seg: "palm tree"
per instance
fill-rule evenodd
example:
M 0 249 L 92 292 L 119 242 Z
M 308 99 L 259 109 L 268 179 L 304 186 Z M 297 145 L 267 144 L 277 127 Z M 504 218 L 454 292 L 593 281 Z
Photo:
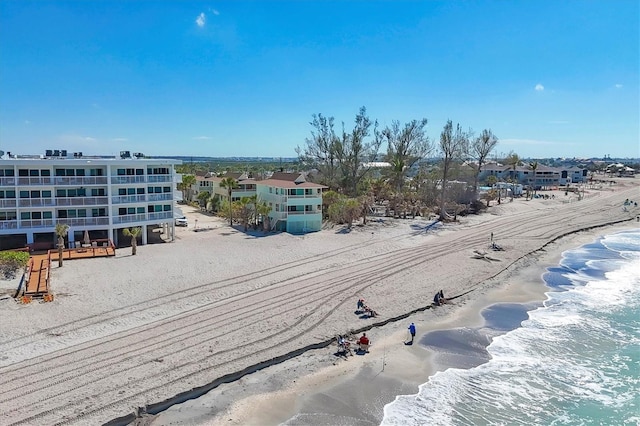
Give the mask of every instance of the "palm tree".
M 269 213 L 271 212 L 271 208 L 266 201 L 258 200 L 255 205 L 256 215 L 262 216 L 263 220 L 263 230 L 270 230 L 270 225 L 269 220 L 270 222 Z
M 238 204 L 240 212 L 241 219 L 243 223 L 244 232 L 246 232 L 248 227 L 248 222 L 250 221 L 251 211 L 251 207 L 252 201 L 250 197 L 243 197 L 239 200 Z
M 183 198 L 187 201 L 191 201 L 190 197 L 191 191 L 191 186 L 196 183 L 196 179 L 194 175 L 187 174 L 182 176 L 182 182 L 178 184 L 178 189 L 183 192 Z
M 511 152 L 508 157 L 507 156 L 506 162 L 511 168 L 511 178 L 513 182 L 517 182 L 516 170 L 518 165 L 520 164 L 520 160 L 519 156 L 515 153 Z M 512 185 L 511 201 L 512 199 L 513 201 L 515 189 L 515 185 Z
M 231 177 L 227 177 L 222 179 L 220 186 L 227 189 L 229 209 L 230 226 L 233 226 L 232 201 L 232 195 L 233 189 L 239 187 L 235 179 Z
M 133 228 L 127 228 L 123 229 L 123 235 L 131 238 L 132 255 L 136 255 L 137 249 L 137 238 L 142 232 L 142 228 L 140 227 L 137 227 Z
M 63 266 L 63 259 L 64 239 L 68 233 L 69 225 L 60 223 L 55 224 L 55 233 L 57 237 L 58 259 L 58 266 L 61 267 Z
M 199 201 L 201 209 L 203 206 L 205 210 L 206 210 L 208 202 L 212 196 L 212 194 L 207 191 L 202 191 L 196 196 Z

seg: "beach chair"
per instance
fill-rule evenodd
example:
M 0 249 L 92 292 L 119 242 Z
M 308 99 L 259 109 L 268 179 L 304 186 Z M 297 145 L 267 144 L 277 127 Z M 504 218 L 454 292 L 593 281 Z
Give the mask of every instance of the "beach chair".
M 358 343 L 358 352 L 364 353 L 368 353 L 369 352 L 369 348 L 371 344 L 371 342 L 367 343 L 369 344 Z
M 346 340 L 343 336 L 339 335 L 337 336 L 338 352 L 340 354 L 344 354 L 345 357 L 349 355 L 353 356 L 353 353 L 351 349 L 351 345 L 349 341 Z

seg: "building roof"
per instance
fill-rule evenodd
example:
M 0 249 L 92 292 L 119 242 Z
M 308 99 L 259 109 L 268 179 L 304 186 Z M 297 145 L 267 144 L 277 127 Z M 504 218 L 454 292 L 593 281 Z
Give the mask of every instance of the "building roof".
M 327 188 L 326 186 L 309 182 L 301 182 L 297 183 L 292 181 L 269 178 L 258 182 L 260 185 L 264 185 L 277 187 L 284 188 Z

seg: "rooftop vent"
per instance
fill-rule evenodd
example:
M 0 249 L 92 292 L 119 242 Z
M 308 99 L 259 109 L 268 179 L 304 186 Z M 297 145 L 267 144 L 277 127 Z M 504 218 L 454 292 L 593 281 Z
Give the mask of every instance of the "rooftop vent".
M 67 155 L 67 150 L 61 150 L 61 154 L 59 154 L 63 157 L 66 157 Z
M 131 154 L 130 151 L 120 151 L 120 157 L 123 159 L 131 158 Z
M 83 154 L 82 152 L 74 152 L 73 155 L 74 158 L 82 158 Z
M 48 157 L 54 156 L 53 155 L 53 150 L 49 149 L 48 148 L 45 152 L 45 156 Z
M 53 156 L 58 157 L 60 156 L 60 150 L 53 150 Z
M 144 158 L 144 154 L 139 152 L 135 153 L 134 152 L 133 156 L 138 159 L 143 158 Z

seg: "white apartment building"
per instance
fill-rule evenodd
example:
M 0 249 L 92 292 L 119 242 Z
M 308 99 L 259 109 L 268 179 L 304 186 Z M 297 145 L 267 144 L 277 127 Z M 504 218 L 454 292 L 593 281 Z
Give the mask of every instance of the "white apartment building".
M 71 247 L 75 241 L 81 241 L 86 230 L 92 239 L 111 239 L 117 246 L 119 241 L 128 244 L 129 239 L 123 240 L 122 232 L 123 228 L 142 227 L 141 243 L 146 244 L 150 238 L 159 238 L 160 229 L 172 239 L 175 231 L 174 217 L 176 184 L 182 179 L 175 171 L 175 166 L 180 160 L 142 158 L 142 154 L 131 155 L 124 150 L 119 158 L 84 156 L 80 152 L 68 157 L 66 151 L 48 151 L 46 156 L 19 156 L 8 154 L 0 158 L 0 250 L 30 246 L 40 249 L 53 248 L 56 242 L 55 225 L 61 223 L 70 225 L 66 243 Z

